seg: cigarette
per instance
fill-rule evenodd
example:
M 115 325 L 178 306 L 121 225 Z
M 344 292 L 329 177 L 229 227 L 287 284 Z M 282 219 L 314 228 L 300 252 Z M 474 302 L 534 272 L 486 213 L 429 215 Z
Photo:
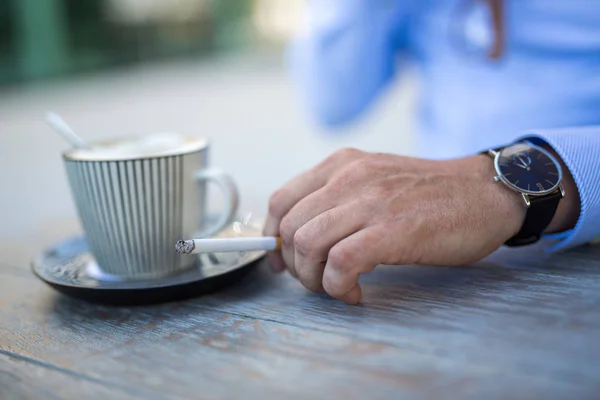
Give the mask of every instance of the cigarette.
M 257 251 L 261 250 L 268 251 L 279 250 L 281 247 L 281 241 L 280 237 L 267 236 L 263 237 L 226 238 L 188 239 L 190 240 L 178 240 L 174 248 L 178 253 L 183 254 L 214 253 L 250 251 Z

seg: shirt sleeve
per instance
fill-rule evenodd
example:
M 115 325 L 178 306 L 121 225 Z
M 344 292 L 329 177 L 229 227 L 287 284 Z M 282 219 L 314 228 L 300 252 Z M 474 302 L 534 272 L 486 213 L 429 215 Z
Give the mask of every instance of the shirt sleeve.
M 311 113 L 319 123 L 330 128 L 347 124 L 363 114 L 372 104 L 381 91 L 394 76 L 396 71 L 395 64 L 396 55 L 406 44 L 406 28 L 411 1 L 365 0 L 314 0 L 306 2 L 307 11 L 303 29 L 291 42 L 288 52 L 288 62 L 291 75 Z
M 544 235 L 544 239 L 548 239 L 554 243 L 546 249 L 550 251 L 564 250 L 589 243 L 600 237 L 600 126 L 526 131 L 518 140 L 528 140 L 534 144 L 551 146 L 561 158 L 573 177 L 580 196 L 581 208 L 579 219 L 573 229 L 563 232 Z

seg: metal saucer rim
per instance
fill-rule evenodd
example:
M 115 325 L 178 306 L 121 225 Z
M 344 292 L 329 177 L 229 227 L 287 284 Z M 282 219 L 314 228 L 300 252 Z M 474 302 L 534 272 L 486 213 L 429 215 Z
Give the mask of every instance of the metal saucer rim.
M 149 279 L 139 280 L 127 280 L 115 282 L 101 280 L 97 280 L 91 277 L 90 279 L 100 284 L 99 286 L 90 286 L 76 283 L 72 281 L 68 282 L 52 279 L 47 275 L 39 272 L 44 269 L 43 263 L 39 261 L 43 255 L 39 256 L 30 263 L 30 268 L 33 274 L 39 279 L 49 284 L 76 289 L 94 290 L 95 291 L 145 290 L 158 289 L 177 286 L 204 280 L 208 280 L 232 273 L 251 264 L 259 261 L 266 255 L 265 251 L 253 252 L 253 255 L 234 265 L 228 267 L 223 272 L 205 276 L 200 269 L 193 269 L 177 274 Z M 67 238 L 59 243 L 75 238 L 81 238 L 78 236 Z M 183 280 L 181 276 L 188 276 Z
M 73 249 L 73 254 L 78 255 L 87 254 L 92 261 L 94 258 L 85 242 L 85 233 L 64 238 L 47 247 L 30 262 L 30 267 L 33 275 L 58 292 L 66 296 L 93 303 L 114 306 L 130 306 L 149 305 L 190 299 L 214 292 L 239 281 L 258 266 L 267 253 L 266 251 L 257 251 L 245 252 L 241 259 L 225 265 L 224 270 L 208 274 L 200 268 L 193 269 L 169 276 L 140 280 L 106 281 L 87 275 L 86 279 L 97 284 L 91 285 L 76 281 L 77 278 L 52 276 L 51 272 L 43 273 L 54 266 L 43 262 L 50 252 L 71 241 L 80 241 L 80 248 Z M 261 223 L 245 223 L 245 227 L 250 229 L 253 234 L 260 234 L 262 227 Z M 89 267 L 90 259 L 75 265 L 79 268 L 85 268 Z M 232 226 L 221 230 L 217 235 L 227 232 Z M 73 259 L 69 257 L 65 262 Z

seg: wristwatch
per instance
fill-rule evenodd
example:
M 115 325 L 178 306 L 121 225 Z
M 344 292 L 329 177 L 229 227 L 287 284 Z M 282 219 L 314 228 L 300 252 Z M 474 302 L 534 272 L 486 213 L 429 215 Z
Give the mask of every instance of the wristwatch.
M 497 183 L 502 183 L 511 190 L 521 194 L 527 210 L 526 216 L 520 231 L 506 242 L 506 246 L 521 246 L 531 244 L 538 241 L 554 216 L 560 201 L 566 195 L 562 183 L 562 171 L 560 163 L 547 151 L 539 146 L 524 142 L 517 142 L 501 148 L 488 150 L 484 152 L 493 158 L 497 176 L 493 177 Z

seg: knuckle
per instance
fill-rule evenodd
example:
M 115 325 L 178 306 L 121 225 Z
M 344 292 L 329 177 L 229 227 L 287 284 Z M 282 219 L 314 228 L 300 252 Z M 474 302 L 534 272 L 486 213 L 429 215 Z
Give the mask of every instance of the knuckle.
M 360 179 L 367 177 L 372 175 L 377 167 L 377 163 L 373 159 L 369 157 L 365 157 L 356 160 L 350 163 L 342 170 L 340 175 L 353 180 Z
M 269 214 L 274 216 L 280 218 L 282 217 L 284 212 L 283 207 L 286 197 L 288 197 L 287 190 L 283 188 L 280 188 L 273 193 L 269 199 L 268 205 L 269 209 Z
M 321 166 L 337 166 L 351 161 L 362 157 L 363 152 L 357 149 L 348 147 L 337 150 L 324 159 Z
M 370 157 L 368 158 L 362 158 L 355 161 L 351 164 L 354 171 L 363 173 L 366 172 L 371 171 L 376 165 L 375 161 L 371 158 Z
M 350 270 L 356 258 L 355 251 L 351 248 L 338 246 L 331 249 L 328 256 L 328 263 L 331 268 L 335 270 L 340 272 L 344 272 Z
M 327 277 L 323 279 L 322 286 L 326 293 L 334 297 L 340 296 L 344 295 L 346 291 L 342 283 L 338 278 Z
M 341 219 L 346 217 L 340 213 L 334 208 L 323 213 L 315 219 L 311 220 L 310 225 L 306 226 L 310 228 L 310 234 L 312 238 L 318 237 L 322 237 L 331 229 L 337 224 L 339 223 Z M 305 234 L 309 234 L 308 232 Z
M 340 184 L 344 184 L 350 182 L 355 179 L 356 171 L 351 167 L 347 167 L 342 169 L 337 173 L 332 181 L 333 183 Z
M 289 245 L 294 243 L 294 238 L 296 231 L 296 229 L 291 219 L 286 217 L 284 217 L 281 222 L 280 227 L 280 235 L 283 243 Z
M 338 189 L 357 181 L 361 179 L 363 175 L 362 171 L 356 168 L 354 162 L 348 166 L 340 170 L 333 178 L 330 183 L 333 188 Z
M 355 148 L 349 147 L 345 147 L 347 148 L 343 148 L 336 151 L 332 154 L 332 158 L 345 160 L 350 159 L 352 159 L 361 155 L 362 153 L 361 151 Z
M 314 247 L 314 243 L 311 236 L 306 229 L 301 228 L 294 233 L 293 240 L 294 248 L 297 254 L 308 259 L 313 252 Z

